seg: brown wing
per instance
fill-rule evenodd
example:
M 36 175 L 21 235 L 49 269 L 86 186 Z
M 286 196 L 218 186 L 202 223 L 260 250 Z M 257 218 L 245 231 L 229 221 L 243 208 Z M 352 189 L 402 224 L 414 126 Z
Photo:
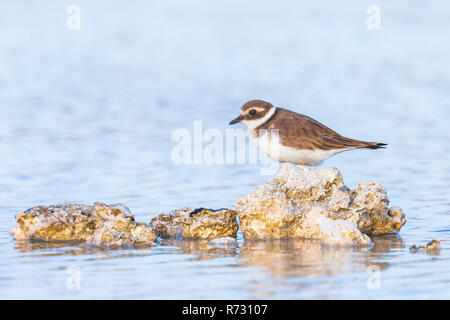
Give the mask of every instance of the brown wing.
M 277 108 L 277 110 L 271 119 L 257 129 L 279 129 L 281 143 L 286 146 L 293 147 L 305 150 L 326 150 L 350 148 L 381 148 L 384 144 L 370 142 L 366 142 L 348 138 L 341 135 L 315 120 L 307 116 L 303 115 L 281 108 Z

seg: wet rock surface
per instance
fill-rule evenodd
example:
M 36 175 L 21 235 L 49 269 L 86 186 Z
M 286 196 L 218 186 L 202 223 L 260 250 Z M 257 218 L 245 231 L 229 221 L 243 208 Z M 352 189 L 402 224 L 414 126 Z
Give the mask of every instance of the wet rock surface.
M 91 205 L 83 205 L 75 203 L 65 203 L 47 207 L 43 206 L 34 207 L 27 210 L 16 215 L 17 226 L 11 229 L 11 232 L 17 240 L 28 239 L 35 239 L 47 241 L 82 241 L 90 245 L 105 245 L 112 246 L 135 245 L 150 245 L 155 244 L 156 236 L 146 224 L 135 222 L 134 217 L 126 206 L 121 204 L 109 205 L 98 203 Z
M 338 169 L 334 168 L 313 169 L 289 164 L 282 164 L 275 178 L 262 186 L 258 186 L 252 193 L 237 202 L 236 206 L 240 223 L 241 230 L 247 239 L 253 239 L 295 237 L 299 238 L 318 239 L 325 243 L 344 244 L 356 244 L 367 245 L 371 243 L 369 236 L 393 233 L 399 231 L 406 221 L 401 208 L 397 207 L 388 208 L 389 202 L 385 189 L 379 182 L 361 182 L 355 190 L 351 190 L 344 185 L 342 176 Z
M 183 208 L 174 210 L 167 214 L 161 214 L 151 220 L 149 226 L 156 235 L 163 238 L 173 237 L 178 238 L 186 238 L 209 239 L 229 237 L 235 238 L 239 227 L 236 220 L 237 211 L 229 209 L 220 209 L 216 210 L 203 208 L 196 209 L 192 208 Z

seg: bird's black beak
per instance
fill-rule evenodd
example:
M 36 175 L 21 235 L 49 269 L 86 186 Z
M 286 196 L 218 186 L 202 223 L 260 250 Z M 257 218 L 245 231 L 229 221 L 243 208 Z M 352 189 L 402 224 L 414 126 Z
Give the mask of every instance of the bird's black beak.
M 231 125 L 241 122 L 242 118 L 243 119 L 241 115 L 240 116 L 230 122 L 229 125 Z

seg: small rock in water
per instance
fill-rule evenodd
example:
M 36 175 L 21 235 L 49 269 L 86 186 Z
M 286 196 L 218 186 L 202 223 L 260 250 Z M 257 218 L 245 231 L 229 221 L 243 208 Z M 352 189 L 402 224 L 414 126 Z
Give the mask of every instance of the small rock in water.
M 170 212 L 169 214 L 161 214 L 151 220 L 149 226 L 156 235 L 163 238 L 174 237 L 209 239 L 227 237 L 235 238 L 239 227 L 236 220 L 236 210 L 224 209 L 215 210 L 202 208 L 198 209 L 190 208 L 181 208 Z
M 241 230 L 246 238 L 278 238 L 289 237 L 319 239 L 325 243 L 340 244 L 354 244 L 369 245 L 371 241 L 368 235 L 377 235 L 397 232 L 405 224 L 406 220 L 401 208 L 397 207 L 388 208 L 389 201 L 384 188 L 379 182 L 361 182 L 355 190 L 351 190 L 344 185 L 342 176 L 337 168 L 327 168 L 315 169 L 297 166 L 292 164 L 282 164 L 275 178 L 263 185 L 258 187 L 250 194 L 237 202 L 236 206 L 240 223 Z
M 10 231 L 16 239 L 38 239 L 48 241 L 83 241 L 91 245 L 121 246 L 126 245 L 152 245 L 156 243 L 156 236 L 145 223 L 139 223 L 134 221 L 134 216 L 130 214 L 129 209 L 122 204 L 110 205 L 99 203 L 94 203 L 94 205 L 83 205 L 75 203 L 65 203 L 46 207 L 42 206 L 34 207 L 27 210 L 16 215 L 17 226 Z
M 426 250 L 431 250 L 440 249 L 440 242 L 436 240 L 432 240 L 432 241 L 428 243 L 426 247 L 428 249 Z
M 419 252 L 436 253 L 440 251 L 440 242 L 436 240 L 433 240 L 430 242 L 425 246 L 419 246 L 413 245 L 411 248 L 410 246 L 410 251 L 413 253 Z

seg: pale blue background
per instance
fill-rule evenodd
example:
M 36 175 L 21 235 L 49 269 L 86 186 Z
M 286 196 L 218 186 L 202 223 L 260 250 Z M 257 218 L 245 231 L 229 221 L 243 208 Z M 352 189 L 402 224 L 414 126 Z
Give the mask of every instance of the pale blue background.
M 170 1 L 3 1 L 0 16 L 0 298 L 326 298 L 450 298 L 449 282 L 450 192 L 449 124 L 450 105 L 450 19 L 450 5 L 445 1 L 376 1 L 381 10 L 381 30 L 366 29 L 366 9 L 373 1 L 317 1 L 313 3 L 294 1 Z M 390 148 L 380 151 L 356 151 L 338 155 L 324 164 L 339 167 L 349 188 L 364 180 L 377 180 L 385 185 L 392 203 L 403 207 L 409 220 L 397 238 L 370 249 L 328 249 L 306 244 L 296 247 L 260 244 L 260 251 L 241 243 L 238 249 L 212 252 L 188 247 L 182 243 L 166 243 L 151 249 L 84 253 L 80 248 L 20 247 L 11 237 L 8 230 L 15 224 L 14 214 L 29 207 L 63 201 L 126 203 L 138 220 L 148 222 L 153 215 L 183 206 L 233 207 L 236 200 L 269 178 L 260 174 L 258 165 L 204 166 L 175 166 L 170 162 L 171 132 L 178 128 L 193 129 L 193 120 L 202 120 L 205 128 L 226 129 L 244 101 L 257 98 L 310 115 L 341 133 L 359 139 L 386 142 Z M 440 256 L 409 253 L 412 244 L 422 245 L 436 237 L 443 245 Z M 83 285 L 77 292 L 66 289 L 67 266 L 80 265 Z M 381 266 L 382 290 L 367 290 L 367 266 L 375 263 Z M 81 30 L 70 30 L 66 27 L 67 7 L 73 3 L 81 7 Z

